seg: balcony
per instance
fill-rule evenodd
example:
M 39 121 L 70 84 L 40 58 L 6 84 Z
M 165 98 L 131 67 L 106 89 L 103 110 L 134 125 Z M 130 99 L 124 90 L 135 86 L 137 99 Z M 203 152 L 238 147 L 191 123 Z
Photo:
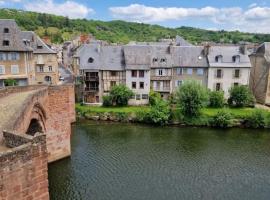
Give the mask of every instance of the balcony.
M 170 92 L 170 87 L 153 87 L 153 90 L 157 92 Z
M 98 82 L 99 81 L 99 77 L 97 76 L 85 76 L 84 79 L 86 81 L 97 81 Z
M 85 87 L 85 90 L 83 91 L 88 92 L 98 92 L 99 90 L 99 88 L 97 87 Z
M 168 81 L 172 79 L 172 76 L 161 76 L 151 75 L 151 80 L 158 80 L 156 81 L 162 80 L 166 80 L 164 81 L 168 80 Z

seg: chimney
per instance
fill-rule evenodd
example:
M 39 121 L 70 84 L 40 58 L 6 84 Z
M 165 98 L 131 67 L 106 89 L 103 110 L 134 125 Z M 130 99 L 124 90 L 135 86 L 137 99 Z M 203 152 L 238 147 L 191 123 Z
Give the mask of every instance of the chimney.
M 247 52 L 247 44 L 243 42 L 244 43 L 241 43 L 239 48 L 239 52 L 245 55 Z

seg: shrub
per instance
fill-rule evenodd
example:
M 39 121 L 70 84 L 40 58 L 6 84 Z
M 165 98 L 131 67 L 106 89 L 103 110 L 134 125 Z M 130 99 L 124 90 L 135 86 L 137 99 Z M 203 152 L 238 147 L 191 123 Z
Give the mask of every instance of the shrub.
M 211 125 L 211 126 L 223 128 L 229 127 L 231 124 L 232 117 L 230 113 L 229 112 L 225 110 L 222 110 L 218 112 L 213 118 L 210 123 Z
M 147 113 L 146 118 L 146 122 L 150 123 L 155 124 L 163 125 L 168 123 L 170 116 L 170 112 L 168 104 L 164 101 L 163 100 L 160 100 L 156 101 L 155 105 L 153 105 L 150 107 L 150 111 Z
M 146 122 L 147 117 L 148 115 L 148 111 L 142 110 L 138 111 L 136 113 L 136 121 L 139 122 Z
M 213 91 L 209 93 L 209 106 L 215 108 L 222 108 L 224 105 L 224 93 L 221 91 Z
M 107 95 L 102 97 L 103 99 L 103 106 L 106 107 L 112 106 L 112 99 L 111 95 Z
M 16 80 L 12 79 L 6 79 L 8 80 L 4 80 L 4 84 L 7 86 L 17 86 L 18 84 Z
M 112 103 L 117 105 L 118 106 L 124 106 L 128 104 L 128 101 L 134 94 L 128 87 L 122 84 L 121 84 L 113 87 L 110 92 L 110 95 L 112 99 Z
M 232 87 L 229 91 L 230 96 L 228 100 L 228 104 L 231 106 L 239 107 L 250 106 L 254 106 L 255 100 L 254 102 L 254 97 L 251 93 L 248 87 L 243 85 L 239 86 L 236 86 Z
M 208 101 L 208 94 L 207 89 L 197 82 L 195 81 L 186 81 L 183 85 L 178 88 L 176 95 L 178 105 L 182 112 L 185 116 L 191 116 L 191 117 L 199 115 L 200 109 L 207 105 Z
M 244 125 L 249 128 L 264 128 L 266 124 L 264 112 L 263 114 L 262 110 L 256 110 L 252 112 L 250 116 L 246 117 L 245 122 L 244 120 Z
M 265 117 L 265 126 L 266 128 L 270 128 L 270 114 L 267 114 Z
M 162 99 L 160 93 L 156 92 L 155 92 L 152 90 L 150 90 L 149 97 L 149 104 L 151 105 L 155 105 L 157 101 L 161 100 Z

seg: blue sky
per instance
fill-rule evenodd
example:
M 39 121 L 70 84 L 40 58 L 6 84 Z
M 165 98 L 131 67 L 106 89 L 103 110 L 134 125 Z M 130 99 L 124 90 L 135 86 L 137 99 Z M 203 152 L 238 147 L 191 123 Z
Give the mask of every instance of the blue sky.
M 68 16 L 71 18 L 82 18 L 104 20 L 106 21 L 119 19 L 129 21 L 157 24 L 169 27 L 189 26 L 203 28 L 213 30 L 219 30 L 223 29 L 228 30 L 237 30 L 249 32 L 257 32 L 270 33 L 270 0 L 206 0 L 208 1 L 200 0 L 157 0 L 153 1 L 147 0 L 87 0 L 29 0 L 0 0 L 0 7 L 12 8 L 16 8 L 33 11 L 50 13 L 59 15 Z

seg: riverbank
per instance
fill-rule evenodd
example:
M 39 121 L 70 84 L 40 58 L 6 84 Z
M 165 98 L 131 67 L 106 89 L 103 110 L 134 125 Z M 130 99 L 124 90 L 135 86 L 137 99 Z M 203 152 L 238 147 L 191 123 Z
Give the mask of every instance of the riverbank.
M 230 120 L 229 127 L 243 127 L 247 126 L 249 120 L 255 121 L 257 123 L 256 119 L 252 119 L 253 113 L 261 113 L 261 118 L 263 115 L 263 119 L 257 119 L 260 120 L 264 120 L 264 128 L 270 128 L 270 112 L 266 110 L 257 108 L 231 108 L 227 107 L 222 109 L 218 108 L 205 108 L 201 109 L 201 116 L 194 118 L 184 118 L 181 114 L 178 109 L 172 109 L 170 118 L 168 126 L 169 125 L 194 126 L 207 126 L 209 127 L 214 126 L 212 122 L 217 115 L 222 111 L 230 114 Z M 142 118 L 142 113 L 146 113 L 150 111 L 150 108 L 147 106 L 138 106 L 116 107 L 99 107 L 76 104 L 76 109 L 77 117 L 88 120 L 101 121 L 112 121 L 116 122 L 137 123 L 147 123 Z

